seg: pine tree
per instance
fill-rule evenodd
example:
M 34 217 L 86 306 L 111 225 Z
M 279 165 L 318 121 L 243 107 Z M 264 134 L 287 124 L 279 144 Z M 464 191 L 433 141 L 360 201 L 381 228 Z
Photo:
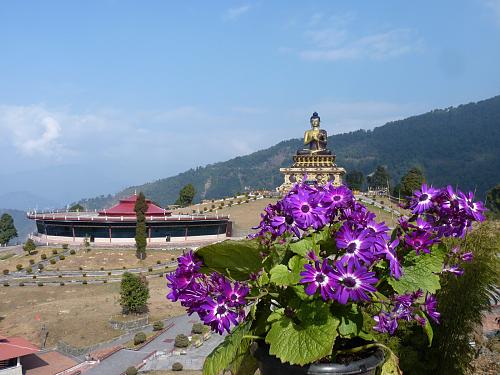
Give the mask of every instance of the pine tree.
M 143 261 L 146 257 L 147 233 L 146 219 L 145 215 L 147 211 L 147 205 L 146 200 L 144 195 L 141 191 L 137 197 L 134 209 L 137 217 L 136 230 L 135 240 L 136 244 L 136 256 Z
M 181 189 L 179 193 L 179 197 L 176 202 L 175 204 L 177 205 L 184 206 L 182 207 L 187 206 L 192 204 L 196 191 L 193 185 L 191 184 L 187 184 Z
M 352 190 L 356 190 L 360 191 L 362 188 L 364 180 L 364 176 L 362 172 L 356 170 L 352 170 L 346 174 L 346 183 L 348 187 Z
M 28 252 L 28 255 L 31 255 L 34 250 L 36 250 L 36 245 L 32 239 L 30 237 L 25 243 L 23 246 L 23 250 Z
M 408 197 L 412 196 L 412 195 L 415 190 L 420 189 L 422 184 L 425 183 L 425 177 L 421 169 L 414 167 L 409 170 L 401 179 L 400 186 L 400 192 L 402 197 Z
M 14 221 L 11 215 L 5 213 L 1 216 L 0 221 L 0 245 L 7 245 L 9 241 L 16 237 L 17 237 L 18 234 L 14 224 Z

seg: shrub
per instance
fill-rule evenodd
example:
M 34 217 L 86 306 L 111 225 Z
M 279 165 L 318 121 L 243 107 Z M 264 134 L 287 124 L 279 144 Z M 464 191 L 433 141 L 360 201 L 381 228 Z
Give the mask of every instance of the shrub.
M 57 255 L 58 254 L 58 250 L 57 249 L 53 249 L 52 252 L 53 255 Z
M 41 258 L 42 260 L 46 260 L 47 259 L 47 255 L 45 254 L 41 254 Z
M 124 270 L 126 270 L 126 267 L 124 266 L 121 268 Z
M 62 278 L 62 275 L 60 274 L 59 273 L 58 278 Z
M 87 283 L 87 280 L 83 280 L 82 283 L 82 285 L 87 285 L 88 281 Z
M 17 264 L 16 267 L 17 270 L 19 271 L 23 269 L 23 268 L 22 264 Z
M 172 371 L 181 371 L 183 370 L 183 366 L 180 362 L 176 362 L 172 364 Z
M 86 272 L 82 273 L 82 277 L 86 277 L 88 275 L 85 273 Z
M 160 260 L 157 260 L 156 264 L 159 264 L 157 265 L 161 264 L 161 261 Z
M 100 270 L 103 271 L 104 271 L 104 267 L 100 267 Z
M 29 255 L 33 254 L 31 253 L 36 250 L 36 245 L 32 239 L 30 237 L 25 243 L 23 246 L 23 250 L 28 252 L 28 256 Z
M 65 256 L 64 255 L 60 255 L 59 258 L 61 260 L 65 260 Z
M 112 272 L 110 271 L 107 272 L 108 276 L 111 276 Z
M 40 287 L 42 287 L 44 285 L 43 282 L 39 282 L 36 284 Z
M 153 271 L 153 267 L 149 267 L 148 270 L 148 272 L 152 272 Z
M 65 283 L 61 281 L 60 284 L 60 286 L 64 286 L 65 284 Z
M 71 255 L 75 255 L 76 253 L 77 252 L 73 249 L 71 249 L 70 252 Z
M 163 277 L 163 273 L 159 273 L 159 277 Z
M 54 265 L 55 263 L 56 265 L 56 260 L 54 259 L 50 259 L 50 264 Z
M 9 270 L 8 269 L 4 269 L 3 272 L 4 275 L 8 275 L 9 274 Z
M 189 345 L 189 340 L 187 336 L 183 334 L 178 334 L 175 339 L 174 346 L 178 348 L 187 348 Z
M 4 287 L 8 287 L 10 284 L 8 282 L 4 282 L 3 285 Z
M 203 332 L 203 326 L 205 326 L 201 323 L 194 323 L 192 327 L 191 333 L 192 332 L 194 334 L 202 334 Z
M 136 375 L 138 374 L 138 370 L 135 367 L 131 366 L 132 367 L 128 367 L 125 372 L 126 375 Z
M 29 259 L 29 261 L 30 265 L 34 265 L 35 261 L 34 259 Z
M 44 265 L 42 264 L 38 264 L 38 268 L 40 271 L 44 269 Z
M 79 269 L 80 271 L 84 269 L 83 268 L 82 266 L 79 266 Z
M 27 273 L 32 273 L 32 268 L 31 267 L 27 267 L 26 270 Z
M 171 261 L 175 261 L 177 259 L 175 257 L 171 257 Z
M 25 286 L 24 282 L 20 282 L 18 285 L 21 287 Z
M 142 275 L 137 275 L 125 272 L 122 277 L 120 289 L 120 304 L 125 314 L 134 313 L 141 313 L 147 311 L 147 302 L 149 298 L 149 291 L 147 279 Z
M 106 279 L 104 279 L 103 282 L 105 284 L 109 281 Z
M 164 325 L 162 321 L 157 321 L 155 322 L 154 322 L 153 326 L 153 330 L 156 331 L 162 330 L 164 327 Z
M 134 339 L 134 345 L 138 345 L 143 343 L 145 342 L 147 338 L 145 333 L 143 332 L 139 332 L 135 334 Z
M 67 250 L 69 246 L 68 244 L 62 244 L 62 249 Z
M 37 277 L 38 276 L 34 275 L 33 274 L 32 279 L 36 279 Z

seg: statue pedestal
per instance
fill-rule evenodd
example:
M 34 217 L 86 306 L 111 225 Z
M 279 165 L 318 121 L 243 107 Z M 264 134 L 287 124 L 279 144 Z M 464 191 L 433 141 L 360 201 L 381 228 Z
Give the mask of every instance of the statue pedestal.
M 304 155 L 295 155 L 293 158 L 294 162 L 292 166 L 288 168 L 280 168 L 280 172 L 284 174 L 284 183 L 276 189 L 282 194 L 286 194 L 296 182 L 302 182 L 305 175 L 307 176 L 305 183 L 316 183 L 323 185 L 330 181 L 336 186 L 342 185 L 344 176 L 346 172 L 344 168 L 338 167 L 335 163 L 335 155 L 323 155 L 308 154 Z

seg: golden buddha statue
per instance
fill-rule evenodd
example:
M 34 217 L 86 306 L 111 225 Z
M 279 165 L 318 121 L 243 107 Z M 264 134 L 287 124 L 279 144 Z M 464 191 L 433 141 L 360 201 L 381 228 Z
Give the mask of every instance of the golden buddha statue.
M 326 130 L 320 128 L 320 118 L 317 112 L 314 112 L 310 119 L 311 129 L 306 131 L 304 134 L 304 146 L 308 146 L 296 153 L 299 155 L 316 154 L 325 155 L 329 155 L 332 153 L 326 148 L 327 144 L 327 134 Z

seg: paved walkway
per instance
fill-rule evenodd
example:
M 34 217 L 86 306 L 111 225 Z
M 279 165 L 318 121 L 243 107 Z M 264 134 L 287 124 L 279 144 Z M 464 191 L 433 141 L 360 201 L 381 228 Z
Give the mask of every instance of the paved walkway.
M 138 351 L 126 349 L 122 349 L 105 359 L 97 365 L 90 369 L 85 371 L 85 375 L 119 375 L 125 371 L 128 367 L 139 365 L 142 361 L 156 352 L 170 353 L 174 348 L 174 340 L 177 335 L 182 333 L 188 335 L 193 323 L 199 322 L 198 318 L 194 316 L 182 315 L 184 316 L 175 317 L 166 321 L 166 326 L 174 323 L 172 327 L 168 329 Z M 206 356 L 222 339 L 222 338 L 215 334 L 198 349 L 192 349 L 188 350 L 186 355 L 180 356 L 171 356 L 176 359 L 172 362 L 178 362 L 185 363 L 188 369 L 188 364 L 195 369 L 200 369 Z M 156 362 L 153 360 L 147 362 L 148 368 L 152 368 L 153 363 L 167 367 L 155 367 L 158 368 L 171 368 L 171 363 L 163 357 L 160 362 Z M 112 342 L 105 345 L 108 346 L 113 346 L 118 343 Z

